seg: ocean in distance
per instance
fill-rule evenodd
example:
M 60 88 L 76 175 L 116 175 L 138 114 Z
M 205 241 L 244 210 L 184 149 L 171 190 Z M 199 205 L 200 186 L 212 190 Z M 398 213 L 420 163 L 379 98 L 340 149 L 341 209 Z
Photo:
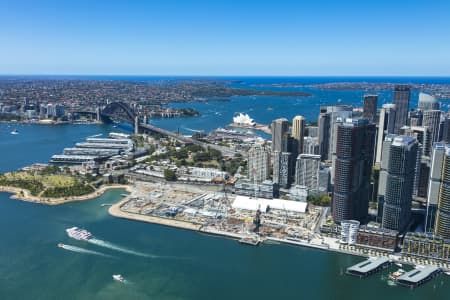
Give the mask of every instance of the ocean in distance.
M 342 274 L 347 267 L 364 259 L 358 257 L 299 247 L 264 243 L 261 247 L 245 247 L 232 240 L 156 225 L 113 218 L 101 204 L 118 201 L 123 191 L 115 189 L 94 200 L 49 207 L 10 199 L 8 193 L 0 193 L 0 299 L 218 299 L 393 299 L 447 299 L 450 291 L 450 277 L 443 275 L 414 290 L 389 285 L 387 279 L 388 271 L 394 271 L 394 267 L 365 279 L 359 279 Z M 327 91 L 307 98 L 285 97 L 235 97 L 229 102 L 186 103 L 181 105 L 200 109 L 201 118 L 157 119 L 151 121 L 165 128 L 172 129 L 181 127 L 210 130 L 228 125 L 234 112 L 246 112 L 262 124 L 278 117 L 291 117 L 296 114 L 303 114 L 310 120 L 315 121 L 320 105 L 333 104 L 340 98 L 342 104 L 360 104 L 362 91 L 344 92 Z M 60 126 L 16 125 L 20 135 L 10 135 L 12 124 L 0 124 L 0 172 L 9 171 L 36 162 L 47 162 L 52 155 L 90 136 L 119 130 L 108 125 L 68 125 Z M 72 226 L 84 227 L 106 243 L 101 246 L 70 240 L 65 233 L 65 229 Z M 77 253 L 61 249 L 56 246 L 59 242 L 75 246 L 82 250 L 95 251 L 96 254 Z M 111 275 L 121 273 L 129 280 L 129 284 L 123 285 L 113 281 Z M 137 253 L 131 254 L 115 250 L 110 247 L 119 246 Z M 266 79 L 254 78 L 241 84 L 254 84 Z M 417 101 L 417 95 L 412 96 L 412 107 Z M 386 102 L 390 94 L 386 91 Z

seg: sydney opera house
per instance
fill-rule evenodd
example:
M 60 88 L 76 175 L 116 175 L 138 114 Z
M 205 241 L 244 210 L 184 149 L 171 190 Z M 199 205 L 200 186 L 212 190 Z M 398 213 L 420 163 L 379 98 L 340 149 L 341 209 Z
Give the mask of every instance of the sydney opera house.
M 256 123 L 255 122 L 248 114 L 239 113 L 239 114 L 233 117 L 233 123 L 241 125 L 254 126 L 255 126 Z

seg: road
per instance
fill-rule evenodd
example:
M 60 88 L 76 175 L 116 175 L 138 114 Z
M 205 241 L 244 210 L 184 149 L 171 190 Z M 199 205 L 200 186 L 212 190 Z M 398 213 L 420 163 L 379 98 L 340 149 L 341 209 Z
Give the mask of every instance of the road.
M 207 148 L 208 146 L 216 150 L 221 151 L 222 155 L 231 157 L 240 152 L 230 148 L 222 146 L 207 143 L 188 137 L 179 134 L 165 129 L 160 128 L 150 124 L 139 124 L 140 128 L 144 131 L 149 131 L 161 134 L 161 135 L 171 137 L 181 142 L 187 143 L 191 143 L 197 145 Z

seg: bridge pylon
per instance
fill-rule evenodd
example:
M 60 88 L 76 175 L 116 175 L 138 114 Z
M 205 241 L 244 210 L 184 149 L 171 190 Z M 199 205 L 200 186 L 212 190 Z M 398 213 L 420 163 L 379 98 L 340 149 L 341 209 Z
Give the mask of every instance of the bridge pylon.
M 137 134 L 135 135 L 139 134 L 139 127 L 140 123 L 139 121 L 139 117 L 140 116 L 136 115 L 134 121 L 134 134 Z

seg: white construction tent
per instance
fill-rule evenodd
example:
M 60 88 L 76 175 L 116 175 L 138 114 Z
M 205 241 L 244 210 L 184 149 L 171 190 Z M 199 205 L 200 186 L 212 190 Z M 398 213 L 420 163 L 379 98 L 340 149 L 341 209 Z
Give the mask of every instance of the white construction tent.
M 265 212 L 269 209 L 283 210 L 292 212 L 305 213 L 307 208 L 307 203 L 305 202 L 287 200 L 277 199 L 252 198 L 247 196 L 237 195 L 232 205 L 233 208 L 254 211 L 260 209 L 261 212 Z

